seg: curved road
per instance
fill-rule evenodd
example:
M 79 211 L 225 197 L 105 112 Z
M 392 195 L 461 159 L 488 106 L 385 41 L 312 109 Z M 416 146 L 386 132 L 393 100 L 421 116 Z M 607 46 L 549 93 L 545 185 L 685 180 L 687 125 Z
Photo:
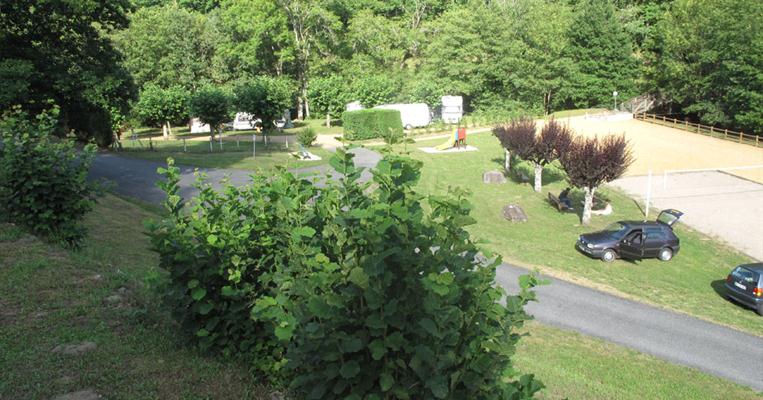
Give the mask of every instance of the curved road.
M 545 277 L 553 283 L 536 288 L 540 302 L 530 304 L 527 309 L 540 322 L 604 339 L 679 364 L 685 365 L 763 391 L 763 338 L 757 337 L 685 315 L 668 311 L 618 297 L 562 280 Z M 155 171 L 162 163 L 121 157 L 111 154 L 99 154 L 91 170 L 92 178 L 105 178 L 115 183 L 115 192 L 153 203 L 160 203 L 165 196 L 154 184 L 160 177 Z M 504 263 L 497 271 L 496 281 L 511 293 L 518 292 L 517 277 L 529 271 Z M 227 175 L 234 184 L 246 183 L 251 172 L 238 170 L 200 169 L 208 174 L 211 182 L 215 182 Z M 351 149 L 355 156 L 357 166 L 374 167 L 380 158 L 378 153 L 362 148 Z M 185 197 L 194 195 L 193 182 L 193 168 L 181 167 L 181 194 Z M 323 173 L 329 171 L 326 165 L 299 171 L 306 172 L 312 170 Z

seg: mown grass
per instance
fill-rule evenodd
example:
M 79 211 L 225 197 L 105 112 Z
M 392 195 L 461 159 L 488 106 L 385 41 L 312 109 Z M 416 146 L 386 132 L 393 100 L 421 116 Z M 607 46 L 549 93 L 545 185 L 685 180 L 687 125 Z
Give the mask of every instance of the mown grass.
M 177 164 L 213 168 L 226 168 L 252 170 L 270 170 L 278 166 L 289 168 L 297 168 L 314 166 L 327 163 L 330 156 L 329 152 L 317 146 L 309 147 L 308 151 L 321 157 L 319 161 L 305 161 L 295 158 L 292 153 L 300 149 L 294 141 L 286 148 L 284 143 L 272 142 L 267 145 L 257 141 L 253 157 L 251 141 L 242 141 L 238 143 L 234 140 L 224 140 L 222 152 L 218 142 L 214 142 L 211 151 L 209 141 L 186 141 L 185 148 L 182 141 L 174 140 L 156 140 L 152 142 L 154 150 L 149 150 L 148 143 L 144 139 L 142 145 L 131 141 L 124 143 L 124 149 L 118 154 L 138 158 L 163 162 L 169 157 L 173 157 Z
M 666 262 L 650 259 L 639 261 L 618 260 L 610 264 L 581 255 L 574 246 L 579 234 L 600 229 L 614 221 L 643 219 L 642 206 L 619 191 L 605 187 L 599 192 L 611 201 L 615 213 L 608 216 L 594 216 L 592 226 L 581 226 L 579 214 L 560 213 L 547 202 L 547 192 L 558 194 L 566 185 L 563 172 L 552 166 L 545 168 L 543 193 L 534 193 L 530 183 L 519 183 L 511 178 L 507 184 L 490 185 L 482 183 L 482 174 L 487 170 L 503 170 L 503 152 L 497 140 L 489 132 L 468 137 L 469 144 L 478 148 L 476 152 L 433 154 L 422 153 L 414 148 L 432 146 L 436 141 L 423 142 L 408 146 L 411 156 L 424 162 L 419 188 L 426 193 L 442 193 L 452 186 L 468 189 L 473 207 L 472 215 L 478 222 L 469 228 L 474 237 L 484 241 L 484 247 L 503 256 L 506 261 L 537 268 L 552 275 L 609 291 L 659 306 L 683 312 L 745 331 L 758 336 L 763 335 L 763 320 L 753 311 L 729 302 L 722 297 L 722 283 L 729 271 L 737 264 L 751 261 L 748 257 L 678 223 L 676 231 L 681 240 L 681 251 L 673 260 Z M 517 204 L 529 215 L 526 223 L 507 222 L 501 215 L 501 208 L 509 203 Z M 517 166 L 518 174 L 532 179 L 532 168 L 525 163 Z M 572 192 L 579 211 L 582 196 L 581 192 Z
M 248 366 L 240 361 L 207 356 L 189 346 L 188 338 L 179 334 L 179 330 L 161 306 L 159 298 L 146 284 L 146 277 L 156 269 L 157 257 L 148 250 L 149 245 L 141 221 L 157 215 L 141 207 L 107 194 L 87 218 L 88 238 L 83 249 L 77 253 L 68 252 L 42 242 L 11 225 L 0 225 L 0 399 L 47 399 L 69 392 L 91 389 L 108 399 L 269 399 L 268 391 L 248 372 Z M 98 348 L 77 357 L 50 352 L 56 345 L 77 344 L 85 341 L 95 342 Z M 122 297 L 120 301 L 111 303 L 105 299 L 116 294 Z
M 83 249 L 75 254 L 40 241 L 12 225 L 0 224 L 0 399 L 48 399 L 57 395 L 90 388 L 107 399 L 270 399 L 266 383 L 249 374 L 247 365 L 240 361 L 202 354 L 191 346 L 189 339 L 170 318 L 156 293 L 146 282 L 157 273 L 157 256 L 150 251 L 142 220 L 158 218 L 154 207 L 108 195 L 102 198 L 85 222 L 90 233 Z M 688 368 L 676 366 L 600 340 L 532 323 L 523 331 L 531 334 L 521 340 L 515 360 L 521 371 L 534 373 L 547 384 L 539 398 L 629 399 L 634 398 L 697 399 L 723 398 L 752 399 L 757 396 L 748 389 Z M 96 342 L 97 349 L 79 356 L 56 355 L 50 351 L 59 344 L 76 344 L 85 341 Z M 106 299 L 116 293 L 123 297 L 118 303 L 109 303 Z
M 739 399 L 761 399 L 761 394 L 723 379 L 707 375 L 695 369 L 676 365 L 636 351 L 576 333 L 547 327 L 536 323 L 529 323 L 525 329 L 530 335 L 521 339 L 514 360 L 518 369 L 532 373 L 547 385 L 539 395 L 538 399 L 614 399 L 623 400 L 662 399 L 666 400 L 683 399 L 692 400 Z

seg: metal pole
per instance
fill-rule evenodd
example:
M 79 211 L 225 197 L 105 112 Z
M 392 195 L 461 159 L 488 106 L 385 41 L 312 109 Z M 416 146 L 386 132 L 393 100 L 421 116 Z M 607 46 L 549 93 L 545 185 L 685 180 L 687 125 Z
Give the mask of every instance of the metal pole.
M 650 168 L 648 175 L 648 184 L 646 197 L 645 214 L 645 220 L 649 219 L 648 218 L 651 201 L 652 183 L 652 171 Z
M 252 154 L 254 159 L 256 155 L 256 137 L 253 133 L 252 137 L 253 149 L 252 148 L 253 153 Z
M 219 142 L 219 146 L 221 151 L 223 150 L 222 137 L 222 131 L 219 131 L 218 136 Z
M 186 139 L 185 138 L 181 139 L 183 140 L 183 146 L 184 150 L 182 151 L 187 152 L 186 141 Z

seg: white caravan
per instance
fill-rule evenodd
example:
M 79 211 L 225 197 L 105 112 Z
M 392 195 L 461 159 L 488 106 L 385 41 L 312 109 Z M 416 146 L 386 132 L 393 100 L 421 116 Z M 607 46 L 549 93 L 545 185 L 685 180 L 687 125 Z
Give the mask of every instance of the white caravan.
M 442 96 L 441 100 L 442 104 L 441 114 L 442 116 L 442 120 L 447 123 L 458 123 L 461 119 L 463 115 L 463 100 L 462 96 Z
M 373 108 L 386 109 L 392 109 L 400 111 L 401 115 L 402 124 L 405 129 L 411 129 L 417 127 L 423 127 L 429 125 L 431 122 L 431 114 L 428 105 L 424 103 L 417 103 L 413 104 L 389 104 L 377 106 Z
M 353 101 L 355 102 L 347 103 L 345 107 L 346 111 L 353 111 L 360 110 L 364 108 L 360 102 L 358 101 Z
M 254 130 L 256 125 L 262 121 L 258 119 L 252 119 L 252 114 L 242 112 L 238 112 L 235 116 L 232 126 L 234 130 Z
M 190 124 L 190 133 L 210 133 L 211 129 L 209 124 L 203 124 L 200 120 L 199 118 L 192 118 Z

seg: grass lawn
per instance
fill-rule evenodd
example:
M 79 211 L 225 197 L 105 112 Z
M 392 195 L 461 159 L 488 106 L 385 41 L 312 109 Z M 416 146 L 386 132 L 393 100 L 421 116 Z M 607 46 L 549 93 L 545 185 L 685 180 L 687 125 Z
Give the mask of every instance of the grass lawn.
M 514 361 L 519 370 L 534 373 L 547 387 L 539 394 L 538 399 L 613 399 L 624 400 L 663 399 L 667 400 L 682 399 L 693 400 L 708 399 L 761 399 L 763 395 L 720 378 L 713 377 L 691 368 L 676 365 L 636 351 L 576 333 L 547 327 L 536 323 L 529 323 L 526 328 L 530 335 L 520 340 Z
M 186 141 L 186 152 L 184 150 L 182 141 L 165 141 L 159 140 L 153 141 L 154 151 L 147 150 L 148 143 L 144 140 L 143 147 L 131 141 L 124 142 L 124 150 L 118 154 L 132 157 L 163 162 L 168 157 L 173 157 L 178 164 L 212 168 L 226 168 L 252 170 L 268 170 L 278 166 L 283 166 L 289 168 L 298 168 L 319 165 L 327 163 L 331 153 L 315 145 L 307 150 L 319 156 L 323 159 L 316 161 L 303 161 L 297 159 L 289 153 L 298 151 L 298 145 L 292 142 L 288 150 L 283 143 L 272 142 L 267 146 L 260 142 L 256 144 L 255 156 L 252 158 L 252 141 L 241 141 L 239 145 L 233 140 L 223 140 L 223 152 L 220 151 L 218 142 L 214 142 L 211 153 L 208 141 Z
M 589 109 L 579 109 L 558 111 L 551 114 L 545 118 L 547 119 L 550 117 L 556 118 L 556 119 L 580 116 L 588 114 L 593 114 L 605 112 L 610 110 L 603 108 L 591 108 Z
M 470 189 L 473 208 L 472 215 L 478 222 L 469 228 L 475 237 L 485 242 L 484 247 L 503 256 L 504 260 L 520 265 L 537 268 L 546 273 L 667 308 L 683 312 L 745 331 L 759 336 L 763 335 L 763 319 L 753 311 L 726 301 L 719 293 L 727 273 L 737 264 L 752 261 L 740 253 L 680 224 L 675 229 L 681 241 L 681 251 L 672 261 L 664 262 L 653 259 L 633 262 L 620 259 L 610 264 L 581 255 L 574 246 L 579 234 L 603 228 L 611 222 L 627 219 L 643 219 L 640 206 L 627 196 L 613 189 L 602 188 L 601 193 L 610 200 L 615 212 L 609 216 L 594 216 L 592 226 L 581 226 L 579 216 L 572 213 L 561 214 L 547 202 L 548 191 L 558 194 L 566 185 L 561 172 L 552 166 L 545 170 L 543 193 L 534 193 L 530 183 L 517 183 L 511 180 L 507 184 L 489 185 L 481 183 L 483 171 L 503 169 L 503 151 L 498 142 L 490 133 L 469 136 L 469 144 L 477 147 L 480 151 L 448 154 L 427 154 L 414 149 L 410 156 L 425 162 L 419 187 L 427 193 L 443 193 L 450 185 Z M 511 223 L 502 218 L 501 211 L 503 206 L 510 203 L 519 204 L 528 216 L 528 223 Z M 532 179 L 532 170 L 528 164 L 518 166 Z M 409 146 L 409 148 L 430 146 L 437 141 L 428 141 Z M 576 205 L 582 194 L 573 192 L 577 196 Z
M 148 250 L 149 244 L 141 220 L 158 217 L 154 208 L 107 194 L 86 219 L 90 235 L 79 253 L 68 252 L 42 242 L 10 225 L 0 225 L 0 399 L 47 399 L 69 392 L 91 389 L 107 399 L 270 399 L 263 384 L 249 374 L 247 366 L 239 361 L 201 354 L 191 346 L 164 310 L 157 294 L 146 285 L 146 277 L 156 273 L 157 256 Z M 688 368 L 676 366 L 596 339 L 531 323 L 525 330 L 531 334 L 521 340 L 515 360 L 521 370 L 536 373 L 547 385 L 540 398 L 602 399 L 661 398 L 669 399 L 757 398 L 753 392 L 737 385 Z M 77 344 L 85 341 L 95 342 L 98 348 L 82 355 L 74 356 L 51 353 L 54 347 L 61 344 Z M 106 300 L 119 294 L 118 302 Z
M 144 284 L 147 274 L 156 269 L 157 256 L 148 250 L 149 243 L 140 221 L 157 216 L 133 203 L 108 194 L 87 218 L 89 237 L 83 249 L 77 253 L 71 253 L 46 244 L 10 225 L 0 225 L 0 399 L 48 399 L 65 393 L 91 389 L 108 399 L 269 399 L 267 392 L 247 373 L 248 367 L 241 362 L 205 356 L 187 345 L 187 340 L 160 306 L 158 296 Z M 85 341 L 96 342 L 97 349 L 78 356 L 66 355 L 50 352 L 57 345 L 78 344 Z M 119 295 L 119 301 L 109 302 L 108 297 Z

